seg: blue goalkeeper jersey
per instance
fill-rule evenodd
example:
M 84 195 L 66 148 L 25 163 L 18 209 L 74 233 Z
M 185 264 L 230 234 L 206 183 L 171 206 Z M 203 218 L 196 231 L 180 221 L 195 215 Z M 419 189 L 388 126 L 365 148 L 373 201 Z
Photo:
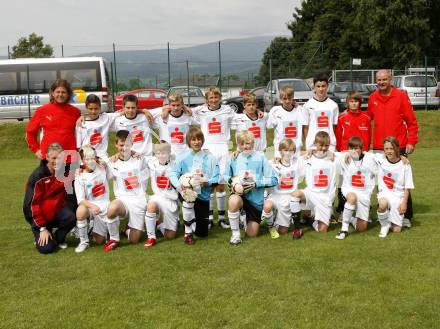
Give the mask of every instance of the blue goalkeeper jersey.
M 278 185 L 277 184 L 277 179 L 272 167 L 264 155 L 253 151 L 250 155 L 245 155 L 241 152 L 235 159 L 231 159 L 226 168 L 225 177 L 224 177 L 226 181 L 230 181 L 234 176 L 242 176 L 242 177 L 251 175 L 257 186 L 249 192 L 242 196 L 252 204 L 253 206 L 259 210 L 263 210 L 264 198 L 264 188 Z
M 218 184 L 220 176 L 219 171 L 219 166 L 214 156 L 208 152 L 204 151 L 200 151 L 196 153 L 191 150 L 188 150 L 180 154 L 179 154 L 173 164 L 169 169 L 169 178 L 172 185 L 177 189 L 180 185 L 179 178 L 183 175 L 187 173 L 197 174 L 202 173 L 203 177 L 208 181 L 208 186 L 202 187 L 200 193 L 198 194 L 198 198 L 205 201 L 209 201 L 212 187 Z

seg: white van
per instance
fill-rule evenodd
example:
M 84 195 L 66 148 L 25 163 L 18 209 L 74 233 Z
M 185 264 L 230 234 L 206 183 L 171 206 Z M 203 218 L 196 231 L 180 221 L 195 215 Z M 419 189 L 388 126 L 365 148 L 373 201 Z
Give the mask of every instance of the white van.
M 394 76 L 392 84 L 396 87 L 406 92 L 410 99 L 411 103 L 414 108 L 425 108 L 425 101 L 427 107 L 433 109 L 438 109 L 440 104 L 440 94 L 435 77 L 430 75 L 401 75 L 397 76 Z
M 15 119 L 22 120 L 32 116 L 36 108 L 49 102 L 49 89 L 54 80 L 61 78 L 70 82 L 74 93 L 71 100 L 72 104 L 80 109 L 83 114 L 85 110 L 85 100 L 88 94 L 96 94 L 102 102 L 102 111 L 108 112 L 112 107 L 109 92 L 108 75 L 103 57 L 72 57 L 70 58 L 28 58 L 8 60 L 0 60 L 0 119 Z

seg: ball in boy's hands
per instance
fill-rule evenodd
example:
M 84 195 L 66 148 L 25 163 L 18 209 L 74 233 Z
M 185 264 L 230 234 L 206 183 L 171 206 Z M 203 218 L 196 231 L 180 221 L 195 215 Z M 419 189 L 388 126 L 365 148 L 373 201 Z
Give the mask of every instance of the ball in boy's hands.
M 192 174 L 188 173 L 187 173 L 180 177 L 179 181 L 182 187 L 187 188 L 192 188 L 191 182 L 192 176 Z
M 244 191 L 244 189 L 242 183 L 242 178 L 237 176 L 235 177 L 233 177 L 233 178 L 230 185 L 230 189 L 232 194 L 243 195 Z

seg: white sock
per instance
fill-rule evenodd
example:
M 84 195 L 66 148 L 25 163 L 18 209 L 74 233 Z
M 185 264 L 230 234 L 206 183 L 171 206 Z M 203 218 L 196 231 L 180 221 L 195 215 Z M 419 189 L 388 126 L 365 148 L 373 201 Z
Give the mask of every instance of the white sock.
M 119 217 L 116 217 L 116 218 L 112 220 L 108 219 L 106 222 L 107 228 L 109 232 L 110 240 L 119 241 L 120 241 L 120 235 L 119 230 L 120 222 Z
M 314 220 L 313 224 L 312 225 L 313 229 L 318 232 L 319 232 L 319 225 L 317 220 Z
M 82 220 L 84 221 L 77 221 L 77 225 L 78 233 L 80 239 L 80 243 L 89 243 L 88 230 L 88 224 L 87 220 Z
M 194 203 L 189 203 L 185 201 L 182 204 L 182 212 L 185 228 L 185 235 L 190 234 L 192 234 L 195 230 L 195 224 L 196 226 L 195 220 Z
M 269 212 L 268 213 L 263 210 L 262 213 L 262 220 L 264 220 L 269 228 L 272 228 L 274 225 L 274 215 L 272 210 Z
M 213 221 L 214 202 L 214 193 L 211 193 L 210 196 L 209 213 L 209 221 Z
M 232 212 L 228 211 L 228 216 L 232 233 L 232 237 L 235 238 L 240 238 L 240 234 L 239 221 L 240 213 L 239 211 L 235 212 Z
M 347 201 L 344 206 L 344 209 L 342 215 L 342 226 L 341 230 L 344 231 L 348 232 L 349 228 L 349 223 L 350 225 L 351 218 L 356 207 L 355 205 L 349 204 Z
M 165 235 L 165 226 L 163 222 L 159 222 L 159 224 L 156 220 L 156 229 L 160 231 L 163 234 L 161 235 Z
M 294 197 L 292 196 L 290 199 L 289 203 L 291 212 L 293 213 L 297 213 L 301 211 L 300 202 L 300 198 Z
M 216 195 L 217 204 L 218 216 L 218 220 L 224 220 L 225 216 L 226 204 L 226 192 L 217 192 Z
M 380 235 L 382 236 L 386 236 L 388 233 L 391 226 L 391 223 L 388 218 L 389 216 L 389 211 L 384 211 L 386 212 L 380 213 L 378 210 L 377 215 L 378 221 L 379 221 L 381 226 Z
M 152 213 L 147 211 L 145 215 L 145 219 L 146 225 L 147 234 L 148 238 L 156 238 L 156 217 L 157 217 L 156 213 Z

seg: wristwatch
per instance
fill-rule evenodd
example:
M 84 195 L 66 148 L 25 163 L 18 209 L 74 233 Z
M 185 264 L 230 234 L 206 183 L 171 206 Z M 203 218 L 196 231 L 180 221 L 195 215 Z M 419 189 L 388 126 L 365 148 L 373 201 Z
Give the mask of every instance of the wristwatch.
M 46 227 L 40 227 L 39 230 L 41 232 L 45 231 L 46 229 Z

